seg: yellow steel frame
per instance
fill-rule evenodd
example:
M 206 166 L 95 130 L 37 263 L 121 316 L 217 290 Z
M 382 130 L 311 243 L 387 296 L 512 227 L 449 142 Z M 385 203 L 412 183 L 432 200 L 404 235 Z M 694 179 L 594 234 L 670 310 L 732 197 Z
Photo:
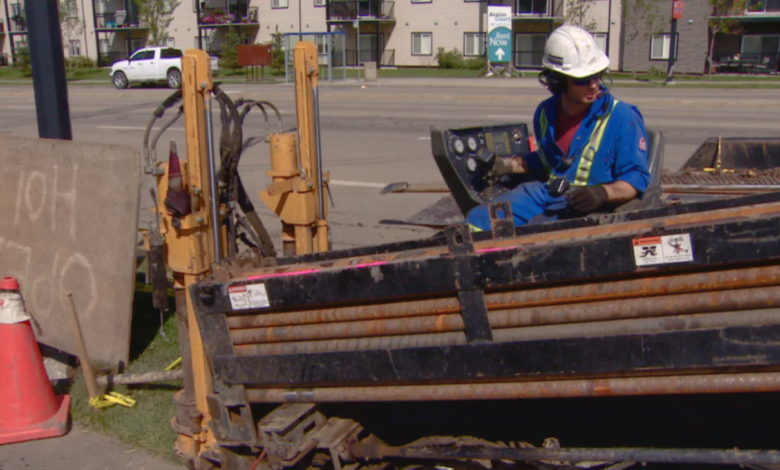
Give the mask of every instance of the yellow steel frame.
M 207 101 L 211 99 L 213 84 L 210 66 L 210 58 L 206 52 L 198 50 L 187 50 L 182 60 L 182 98 L 184 110 L 187 151 L 188 159 L 181 162 L 183 189 L 191 194 L 193 213 L 179 219 L 176 228 L 164 205 L 168 189 L 168 163 L 159 164 L 164 171 L 157 177 L 158 197 L 157 210 L 160 215 L 160 230 L 164 238 L 166 263 L 174 273 L 175 289 L 185 289 L 192 362 L 195 404 L 200 416 L 201 432 L 190 435 L 179 433 L 176 444 L 176 451 L 194 460 L 217 444 L 214 437 L 208 430 L 208 424 L 211 419 L 206 399 L 207 395 L 213 393 L 212 374 L 207 360 L 190 296 L 190 286 L 210 273 L 215 260 L 213 237 L 215 230 L 223 230 L 211 226 L 210 192 L 211 180 L 209 169 L 205 113 Z

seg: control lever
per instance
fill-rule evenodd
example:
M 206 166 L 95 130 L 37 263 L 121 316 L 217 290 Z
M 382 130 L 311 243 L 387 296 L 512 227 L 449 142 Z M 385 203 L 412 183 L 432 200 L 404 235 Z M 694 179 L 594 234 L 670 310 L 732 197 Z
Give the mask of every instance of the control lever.
M 472 173 L 480 172 L 486 175 L 494 165 L 497 157 L 495 153 L 485 148 L 481 148 L 474 157 L 470 157 L 467 161 L 468 170 Z

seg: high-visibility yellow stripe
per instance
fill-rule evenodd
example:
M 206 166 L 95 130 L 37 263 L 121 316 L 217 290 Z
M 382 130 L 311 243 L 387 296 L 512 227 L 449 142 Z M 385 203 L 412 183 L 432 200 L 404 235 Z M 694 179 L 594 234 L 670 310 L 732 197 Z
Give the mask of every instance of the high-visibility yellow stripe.
M 478 233 L 476 232 L 481 232 L 484 231 L 480 228 L 476 226 L 471 224 L 467 224 L 471 231 L 471 232 Z
M 612 107 L 609 112 L 599 118 L 599 121 L 591 135 L 581 156 L 576 173 L 575 179 L 572 185 L 579 186 L 586 186 L 588 181 L 594 158 L 599 149 L 613 110 L 619 101 L 616 98 Z

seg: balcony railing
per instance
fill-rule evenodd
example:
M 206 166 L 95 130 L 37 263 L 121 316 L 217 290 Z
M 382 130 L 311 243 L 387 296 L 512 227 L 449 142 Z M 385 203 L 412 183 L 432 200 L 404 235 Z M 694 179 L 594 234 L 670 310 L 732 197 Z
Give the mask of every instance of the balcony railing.
M 342 63 L 341 51 L 332 53 L 333 59 L 332 65 L 338 67 L 344 65 L 352 67 L 362 65 L 366 62 L 377 62 L 378 65 L 382 67 L 395 67 L 395 50 L 385 50 L 381 52 L 381 57 L 376 51 L 368 50 L 359 51 L 348 49 L 346 51 L 346 64 Z
M 216 27 L 223 26 L 229 26 L 230 24 L 241 25 L 259 25 L 258 14 L 258 7 L 250 7 L 248 8 L 231 8 L 232 12 L 227 12 L 222 9 L 209 9 L 200 13 L 199 24 L 205 26 L 212 26 Z M 246 10 L 242 15 L 241 10 Z
M 146 26 L 141 23 L 137 14 L 128 14 L 121 10 L 114 12 L 102 13 L 96 14 L 96 29 L 113 29 L 146 28 Z
M 9 4 L 10 9 L 9 28 L 8 27 L 9 32 L 25 32 L 27 29 L 26 23 L 26 19 L 23 15 L 24 9 L 24 5 L 20 3 Z
M 395 2 L 382 0 L 333 0 L 328 4 L 326 15 L 328 21 L 338 21 L 363 19 L 382 20 L 395 20 L 394 11 Z
M 780 69 L 780 56 L 776 54 L 742 54 L 736 57 L 734 56 L 728 56 L 720 57 L 713 65 L 719 73 L 772 74 L 777 74 Z
M 780 13 L 780 0 L 750 0 L 747 5 L 745 14 L 775 13 Z

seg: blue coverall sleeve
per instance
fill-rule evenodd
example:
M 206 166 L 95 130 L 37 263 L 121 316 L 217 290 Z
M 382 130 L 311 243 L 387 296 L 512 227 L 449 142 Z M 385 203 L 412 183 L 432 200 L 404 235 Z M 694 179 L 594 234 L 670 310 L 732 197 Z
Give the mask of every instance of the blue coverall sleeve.
M 547 170 L 542 163 L 539 151 L 539 149 L 525 156 L 524 159 L 530 173 L 537 176 L 543 177 L 547 175 Z M 539 105 L 536 110 L 533 121 L 534 134 L 537 148 L 541 149 L 542 142 L 541 138 L 542 134 L 540 126 L 540 116 L 542 105 Z
M 621 123 L 618 136 L 616 152 L 613 168 L 613 176 L 615 181 L 624 181 L 636 189 L 642 195 L 647 189 L 650 178 L 648 167 L 648 149 L 649 143 L 642 114 L 632 105 L 629 109 L 625 109 L 622 116 L 618 116 Z

